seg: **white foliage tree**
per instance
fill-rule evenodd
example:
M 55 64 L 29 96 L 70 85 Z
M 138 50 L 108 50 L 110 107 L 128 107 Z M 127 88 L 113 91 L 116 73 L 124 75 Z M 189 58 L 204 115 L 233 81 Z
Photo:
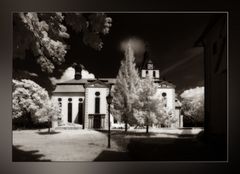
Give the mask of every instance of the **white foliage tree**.
M 135 62 L 134 54 L 132 48 L 130 44 L 129 43 L 125 51 L 125 58 L 122 60 L 121 64 L 113 91 L 113 96 L 114 114 L 116 119 L 119 119 L 125 123 L 125 132 L 127 132 L 127 124 L 129 123 L 131 124 L 135 119 L 133 116 L 133 109 L 135 104 L 138 99 L 138 88 L 140 77 L 139 79 L 138 71 L 135 65 L 134 60 Z
M 162 115 L 163 106 L 159 98 L 160 98 L 157 94 L 157 86 L 154 82 L 153 79 L 148 76 L 144 79 L 140 80 L 138 94 L 139 97 L 137 101 L 137 107 L 138 108 L 134 109 L 134 114 L 137 121 L 140 126 L 144 125 L 145 127 L 146 125 L 146 133 L 150 132 L 149 131 L 149 126 L 150 126 L 157 123 L 159 121 L 160 121 L 163 114 Z
M 172 127 L 170 126 L 177 121 L 177 118 L 176 118 L 173 110 L 171 109 L 169 109 L 165 107 L 164 108 L 162 104 L 162 110 L 161 108 L 160 113 L 161 117 L 157 117 L 157 122 L 158 126 L 168 127 Z
M 186 90 L 180 95 L 182 98 L 182 109 L 184 116 L 188 119 L 192 121 L 195 126 L 199 124 L 202 125 L 204 121 L 204 87 L 197 87 L 193 89 Z
M 40 86 L 34 82 L 30 80 L 28 80 L 24 79 L 20 81 L 16 80 L 13 80 L 13 84 L 12 103 L 12 118 L 15 119 L 26 116 L 28 123 L 32 124 L 37 123 L 50 121 L 58 119 L 59 116 L 60 118 L 60 111 L 59 107 L 54 104 L 50 99 L 48 95 L 48 92 Z

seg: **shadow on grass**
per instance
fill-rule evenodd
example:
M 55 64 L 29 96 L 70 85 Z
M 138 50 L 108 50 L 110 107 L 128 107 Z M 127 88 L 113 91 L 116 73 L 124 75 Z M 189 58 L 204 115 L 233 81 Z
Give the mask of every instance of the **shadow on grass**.
M 183 137 L 189 138 L 193 138 L 197 136 L 198 135 L 190 134 L 184 134 L 180 133 L 182 134 L 172 133 L 159 133 L 163 135 L 175 136 L 181 138 L 185 138 Z
M 113 129 L 115 130 L 111 130 L 111 135 L 117 135 L 132 136 L 153 136 L 157 134 L 158 133 L 152 132 L 147 133 L 145 132 L 141 132 L 131 131 L 127 131 L 125 134 L 124 130 L 120 129 L 120 130 Z M 97 130 L 100 132 L 107 134 L 108 132 L 108 130 Z
M 131 157 L 135 161 L 222 161 L 226 160 L 225 146 L 222 146 L 218 144 L 209 144 L 199 141 L 195 139 L 171 138 L 155 138 L 147 139 L 131 139 L 127 147 Z
M 60 132 L 52 131 L 54 132 L 43 131 L 45 132 L 36 132 L 37 134 L 42 135 L 52 135 L 62 133 Z
M 36 150 L 28 151 L 21 150 L 18 148 L 22 146 L 12 146 L 12 161 L 15 162 L 23 162 L 38 161 L 47 162 L 52 160 L 44 159 L 45 160 L 39 158 L 45 157 L 43 156 L 45 155 L 37 153 L 40 151 Z
M 133 161 L 224 161 L 227 159 L 227 155 L 226 145 L 221 137 L 210 141 L 206 141 L 203 136 L 203 131 L 197 134 L 190 134 L 192 130 L 184 130 L 179 134 L 163 132 L 164 133 L 151 133 L 147 134 L 143 132 L 130 132 L 130 131 L 125 134 L 124 131 L 118 130 L 111 130 L 111 139 L 119 146 L 122 151 L 127 151 L 129 158 Z M 111 155 L 115 156 L 114 152 L 102 152 L 99 157 L 102 161 L 104 157 L 107 159 L 111 159 Z M 177 137 L 163 137 L 153 136 L 157 134 L 174 135 Z M 122 156 L 116 153 L 116 157 L 118 161 L 124 161 L 124 158 L 118 159 Z M 103 133 L 107 135 L 107 131 L 100 131 Z
M 130 157 L 127 152 L 121 152 L 111 151 L 105 150 L 101 152 L 98 157 L 93 160 L 95 161 L 131 161 Z

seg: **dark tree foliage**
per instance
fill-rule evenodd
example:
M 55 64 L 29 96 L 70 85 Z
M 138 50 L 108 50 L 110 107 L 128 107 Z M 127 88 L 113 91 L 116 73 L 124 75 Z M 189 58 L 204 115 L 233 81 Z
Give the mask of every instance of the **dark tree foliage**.
M 55 76 L 56 77 L 60 77 L 68 65 L 70 67 L 73 63 L 71 59 L 67 61 L 66 55 L 71 47 L 68 41 L 71 37 L 72 34 L 76 33 L 79 37 L 79 42 L 96 50 L 100 51 L 103 46 L 102 36 L 108 33 L 111 26 L 112 19 L 108 17 L 103 13 L 58 13 L 60 12 L 52 13 L 40 13 L 30 12 L 26 13 L 14 13 L 13 16 L 13 79 L 22 79 L 24 78 L 33 80 L 42 86 L 50 90 L 53 88 L 49 77 Z M 80 49 L 79 53 L 81 53 Z

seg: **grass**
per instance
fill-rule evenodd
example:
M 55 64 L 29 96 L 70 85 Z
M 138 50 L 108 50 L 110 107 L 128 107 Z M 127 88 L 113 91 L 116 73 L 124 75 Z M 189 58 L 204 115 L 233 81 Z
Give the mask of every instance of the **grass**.
M 122 130 L 111 130 L 111 137 L 121 149 L 123 151 L 128 152 L 129 158 L 133 161 L 192 161 L 225 160 L 224 148 L 219 146 L 210 146 L 205 142 L 196 137 L 201 130 L 202 129 L 152 129 L 149 134 L 145 134 L 145 130 L 130 130 L 126 133 Z M 107 130 L 103 132 L 107 134 Z
M 13 131 L 13 161 L 130 161 L 128 160 L 137 161 L 141 160 L 148 161 L 182 161 L 222 159 L 222 148 L 217 149 L 219 146 L 213 146 L 210 148 L 203 142 L 196 138 L 196 136 L 200 129 L 189 129 L 185 130 L 167 129 L 151 129 L 149 134 L 145 134 L 145 129 L 131 130 L 131 129 L 125 134 L 124 130 L 111 130 L 111 148 L 107 149 L 107 130 L 103 131 L 85 130 L 80 129 L 76 130 L 58 130 L 49 134 L 46 129 L 41 131 L 35 130 L 31 130 Z
M 58 131 L 54 133 L 48 134 L 46 129 L 40 131 L 36 130 L 29 130 L 13 131 L 13 161 L 31 161 L 31 156 L 33 161 L 41 161 L 45 160 L 56 161 L 93 161 L 103 151 L 107 149 L 107 137 L 103 134 L 99 132 L 91 130 L 64 130 Z M 116 145 L 113 141 L 111 150 L 118 150 Z M 33 153 L 29 153 L 27 152 L 35 152 Z M 37 154 L 37 158 L 35 158 Z

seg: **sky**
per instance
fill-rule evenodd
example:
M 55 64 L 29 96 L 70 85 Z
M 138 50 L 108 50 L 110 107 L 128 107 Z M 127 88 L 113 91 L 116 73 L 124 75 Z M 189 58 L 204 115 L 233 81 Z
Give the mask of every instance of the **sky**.
M 181 91 L 199 86 L 203 86 L 204 82 L 203 47 L 194 47 L 194 44 L 206 27 L 212 14 L 200 13 L 202 14 L 192 13 L 114 13 L 105 13 L 112 18 L 112 25 L 109 34 L 103 36 L 104 45 L 102 51 L 97 51 L 83 45 L 78 35 L 73 33 L 69 33 L 73 36 L 69 40 L 70 48 L 66 56 L 66 58 L 70 57 L 80 63 L 83 64 L 88 72 L 94 74 L 95 77 L 100 78 L 116 78 L 120 65 L 121 60 L 123 57 L 123 53 L 120 48 L 121 43 L 125 40 L 132 37 L 136 37 L 148 45 L 147 48 L 149 51 L 150 58 L 153 62 L 154 66 L 160 70 L 160 76 L 176 85 L 176 90 Z M 141 60 L 142 55 L 138 55 L 137 60 Z

